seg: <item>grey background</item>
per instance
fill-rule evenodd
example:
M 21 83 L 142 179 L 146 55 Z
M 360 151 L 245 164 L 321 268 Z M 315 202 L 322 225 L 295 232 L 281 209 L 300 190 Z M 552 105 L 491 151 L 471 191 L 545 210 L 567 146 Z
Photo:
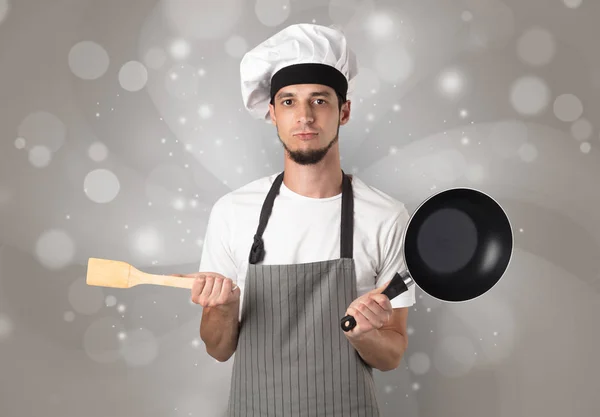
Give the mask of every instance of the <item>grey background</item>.
M 78 417 L 221 416 L 225 413 L 232 361 L 219 364 L 207 355 L 198 332 L 201 309 L 190 302 L 188 290 L 148 286 L 121 290 L 85 286 L 87 258 L 121 259 L 149 273 L 197 272 L 209 210 L 218 197 L 257 178 L 282 170 L 283 153 L 272 126 L 250 118 L 243 108 L 239 90 L 239 60 L 245 51 L 291 23 L 311 22 L 343 28 L 362 68 L 350 98 L 353 103 L 350 123 L 341 129 L 342 168 L 407 204 L 411 211 L 430 194 L 454 186 L 470 186 L 492 194 L 507 211 L 515 232 L 515 252 L 508 270 L 494 290 L 469 303 L 440 304 L 417 288 L 417 304 L 409 311 L 409 345 L 399 369 L 375 375 L 384 416 L 565 416 L 590 417 L 600 415 L 598 342 L 600 222 L 598 218 L 599 188 L 600 2 L 589 0 L 422 0 L 418 1 L 298 0 L 143 1 L 87 0 L 0 0 L 0 417 L 45 416 Z

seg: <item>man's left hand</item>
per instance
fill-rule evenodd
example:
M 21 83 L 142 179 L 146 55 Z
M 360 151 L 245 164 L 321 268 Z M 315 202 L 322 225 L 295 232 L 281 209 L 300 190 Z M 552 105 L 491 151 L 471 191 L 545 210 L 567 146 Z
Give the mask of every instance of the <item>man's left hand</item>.
M 360 339 L 370 332 L 379 329 L 388 322 L 393 312 L 393 308 L 389 299 L 386 295 L 381 294 L 389 283 L 385 285 L 375 289 L 359 297 L 352 302 L 347 309 L 345 315 L 352 315 L 356 321 L 356 326 L 351 330 L 345 333 L 348 338 L 353 339 Z

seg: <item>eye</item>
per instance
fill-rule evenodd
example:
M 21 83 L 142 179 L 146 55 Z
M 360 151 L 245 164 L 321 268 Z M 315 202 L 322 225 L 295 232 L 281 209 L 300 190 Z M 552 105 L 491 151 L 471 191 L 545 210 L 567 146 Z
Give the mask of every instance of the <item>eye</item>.
M 323 105 L 325 102 L 326 101 L 322 99 L 318 99 L 315 101 L 319 102 L 317 101 L 321 101 Z
M 284 103 L 288 102 L 291 102 L 291 99 L 287 99 L 283 101 L 282 104 L 285 105 L 287 105 Z

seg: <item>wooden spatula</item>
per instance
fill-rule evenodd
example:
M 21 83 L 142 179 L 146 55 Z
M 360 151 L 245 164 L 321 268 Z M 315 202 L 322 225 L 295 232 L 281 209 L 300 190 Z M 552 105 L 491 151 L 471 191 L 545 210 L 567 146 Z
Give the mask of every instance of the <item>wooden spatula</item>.
M 191 289 L 194 281 L 194 278 L 178 277 L 163 275 L 156 275 L 142 272 L 137 269 L 126 262 L 94 258 L 89 258 L 86 281 L 88 285 L 117 288 L 129 288 L 141 284 L 150 284 Z

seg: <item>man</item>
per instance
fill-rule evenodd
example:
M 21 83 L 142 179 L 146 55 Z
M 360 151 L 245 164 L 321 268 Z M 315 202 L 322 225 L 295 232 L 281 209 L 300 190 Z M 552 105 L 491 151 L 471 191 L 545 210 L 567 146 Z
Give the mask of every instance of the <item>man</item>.
M 256 118 L 272 122 L 285 149 L 284 171 L 255 181 L 220 198 L 211 210 L 200 266 L 200 273 L 186 275 L 195 278 L 191 294 L 193 301 L 203 307 L 200 333 L 209 354 L 220 361 L 227 361 L 235 352 L 228 416 L 379 416 L 372 373 L 373 367 L 382 371 L 394 370 L 399 364 L 408 344 L 406 329 L 408 309 L 414 302 L 414 287 L 390 301 L 382 292 L 388 282 L 404 266 L 401 248 L 401 237 L 409 216 L 403 204 L 341 171 L 338 136 L 340 127 L 350 120 L 351 101 L 346 100 L 349 84 L 356 75 L 356 68 L 343 34 L 331 28 L 308 24 L 289 26 L 247 53 L 241 63 L 242 96 L 246 107 Z M 341 330 L 340 319 L 349 313 L 358 322 L 355 328 L 347 332 Z

